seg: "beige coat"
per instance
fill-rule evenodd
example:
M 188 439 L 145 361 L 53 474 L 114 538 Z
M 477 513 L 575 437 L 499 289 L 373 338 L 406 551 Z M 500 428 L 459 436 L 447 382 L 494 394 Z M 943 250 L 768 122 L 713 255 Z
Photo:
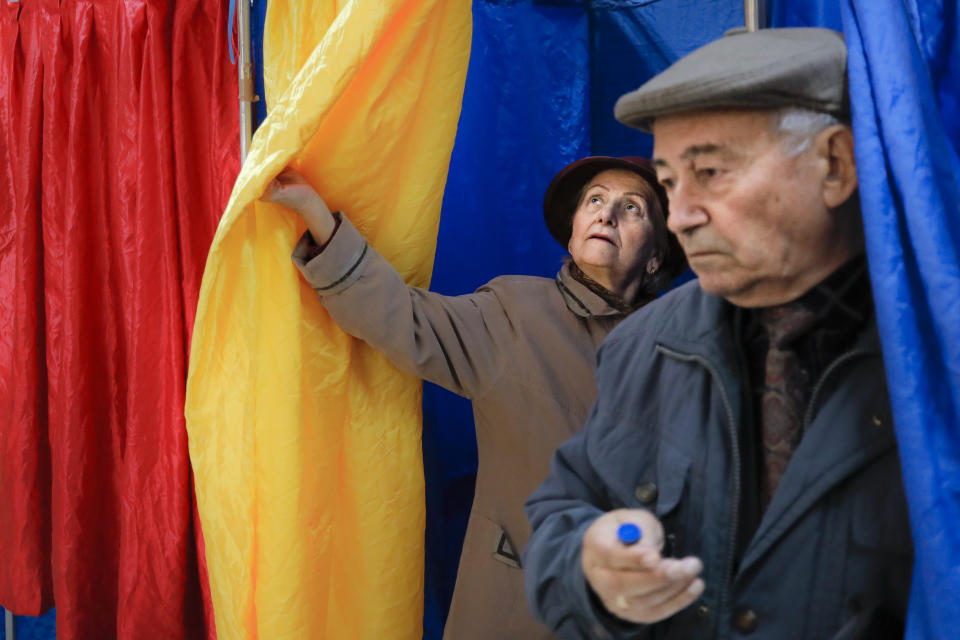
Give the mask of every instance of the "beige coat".
M 473 400 L 479 463 L 474 501 L 462 553 L 454 595 L 444 635 L 445 640 L 535 640 L 552 636 L 528 611 L 521 571 L 516 564 L 530 534 L 522 504 L 547 475 L 553 451 L 583 424 L 596 394 L 594 353 L 607 334 L 624 316 L 561 269 L 556 280 L 524 276 L 498 277 L 468 296 L 447 296 L 407 286 L 392 267 L 370 247 L 346 217 L 324 251 L 311 259 L 303 239 L 292 257 L 340 328 L 386 354 L 398 368 L 417 375 Z

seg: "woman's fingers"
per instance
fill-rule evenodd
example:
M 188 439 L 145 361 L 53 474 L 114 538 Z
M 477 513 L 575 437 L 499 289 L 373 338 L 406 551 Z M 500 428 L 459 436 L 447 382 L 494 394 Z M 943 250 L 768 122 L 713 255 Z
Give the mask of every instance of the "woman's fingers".
M 283 169 L 272 179 L 268 182 L 261 200 L 268 202 L 275 202 L 279 204 L 286 204 L 280 200 L 286 189 L 298 185 L 310 186 L 301 174 L 291 167 L 288 166 Z
M 274 178 L 272 182 L 275 182 L 280 185 L 303 184 L 307 183 L 304 177 L 292 167 L 287 166 Z
M 302 215 L 307 214 L 312 204 L 315 205 L 319 197 L 317 193 L 301 174 L 291 167 L 286 167 L 268 183 L 260 199 L 265 202 L 282 205 L 292 209 Z

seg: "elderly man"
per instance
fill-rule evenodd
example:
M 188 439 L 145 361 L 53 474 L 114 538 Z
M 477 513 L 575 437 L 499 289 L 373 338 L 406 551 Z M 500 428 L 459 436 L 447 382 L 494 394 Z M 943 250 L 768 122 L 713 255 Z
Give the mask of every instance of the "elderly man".
M 773 29 L 754 33 L 732 33 L 692 53 L 618 102 L 615 115 L 624 123 L 654 132 L 657 176 L 669 195 L 669 222 L 698 278 L 634 314 L 611 333 L 599 352 L 598 396 L 585 428 L 558 450 L 548 478 L 526 504 L 534 532 L 523 555 L 528 598 L 535 613 L 562 638 L 709 638 L 834 639 L 902 637 L 912 564 L 912 546 L 863 249 L 853 148 L 845 88 L 845 48 L 841 35 L 824 29 Z M 630 538 L 626 523 L 640 526 L 639 543 Z

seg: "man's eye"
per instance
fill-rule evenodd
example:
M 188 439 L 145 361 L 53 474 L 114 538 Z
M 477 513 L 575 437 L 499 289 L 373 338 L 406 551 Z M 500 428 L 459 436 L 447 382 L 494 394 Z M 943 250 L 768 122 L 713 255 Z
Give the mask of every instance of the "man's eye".
M 658 181 L 661 186 L 665 189 L 669 189 L 673 187 L 675 183 L 674 179 L 670 178 L 660 178 Z

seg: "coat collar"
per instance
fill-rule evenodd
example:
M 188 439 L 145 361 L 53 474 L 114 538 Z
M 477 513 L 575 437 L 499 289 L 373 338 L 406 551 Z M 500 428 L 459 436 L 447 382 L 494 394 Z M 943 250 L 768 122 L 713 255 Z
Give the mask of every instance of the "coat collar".
M 624 315 L 583 284 L 572 277 L 566 262 L 556 276 L 556 284 L 568 309 L 576 315 L 584 318 L 597 317 L 616 317 Z

